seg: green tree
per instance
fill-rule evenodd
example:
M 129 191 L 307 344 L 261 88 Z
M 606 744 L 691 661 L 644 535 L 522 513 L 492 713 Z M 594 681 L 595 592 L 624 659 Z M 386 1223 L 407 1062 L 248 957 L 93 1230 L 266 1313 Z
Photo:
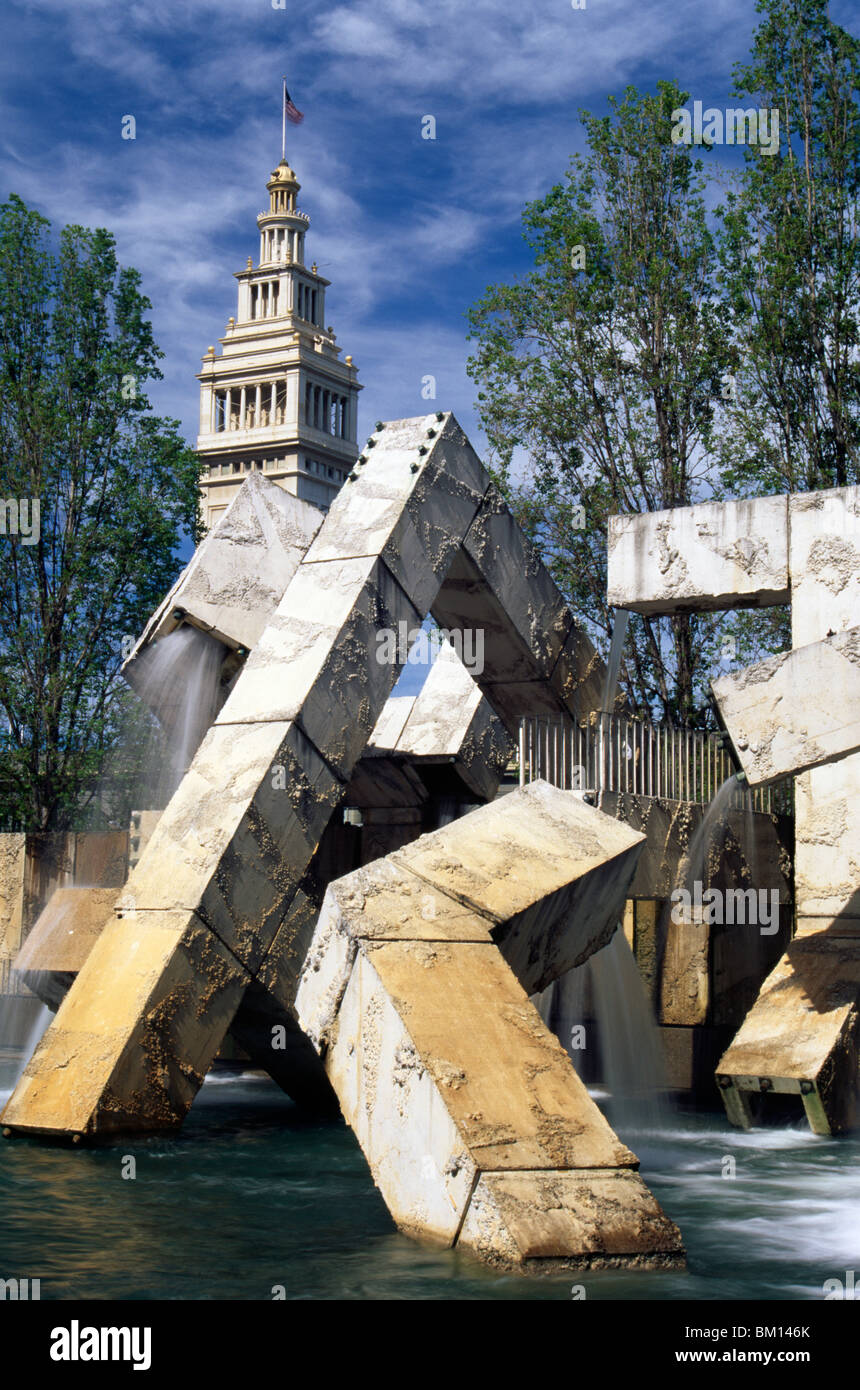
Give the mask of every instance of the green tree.
M 706 181 L 701 159 L 685 145 L 672 143 L 672 111 L 684 104 L 687 96 L 671 83 L 660 83 L 655 95 L 641 95 L 631 87 L 603 119 L 583 112 L 588 152 L 574 159 L 564 181 L 524 210 L 525 237 L 534 252 L 535 269 L 517 284 L 490 287 L 470 312 L 471 337 L 478 343 L 468 369 L 479 386 L 478 408 L 491 448 L 491 468 L 574 608 L 600 642 L 612 621 L 606 607 L 606 532 L 608 515 L 686 506 L 708 493 L 709 463 L 724 383 L 734 361 L 725 311 L 715 284 L 716 254 L 703 197 Z M 713 674 L 725 623 L 699 614 L 637 619 L 631 623 L 623 674 L 633 704 L 683 723 L 700 723 L 704 716 L 706 677 Z
M 736 95 L 779 112 L 779 152 L 768 155 L 759 144 L 747 145 L 743 176 L 722 207 L 721 278 L 732 312 L 733 334 L 738 345 L 737 402 L 730 412 L 723 447 L 723 477 L 734 491 L 757 493 L 845 486 L 860 479 L 860 360 L 857 353 L 860 317 L 860 246 L 858 242 L 858 190 L 860 186 L 860 43 L 829 20 L 826 0 L 761 0 L 757 8 L 763 18 L 754 38 L 750 61 L 735 68 Z
M 197 536 L 198 462 L 179 435 L 177 422 L 152 416 L 144 387 L 162 374 L 137 270 L 118 267 L 113 237 L 106 231 L 67 226 L 52 247 L 49 222 L 14 195 L 0 209 L 0 497 L 8 504 L 26 503 L 24 515 L 5 505 L 5 534 L 0 534 L 0 708 L 6 725 L 0 775 L 0 812 L 34 829 L 62 829 L 79 819 L 123 728 L 135 720 L 131 698 L 118 675 L 125 640 L 139 630 L 176 575 L 183 532 Z M 127 769 L 128 749 L 118 755 Z

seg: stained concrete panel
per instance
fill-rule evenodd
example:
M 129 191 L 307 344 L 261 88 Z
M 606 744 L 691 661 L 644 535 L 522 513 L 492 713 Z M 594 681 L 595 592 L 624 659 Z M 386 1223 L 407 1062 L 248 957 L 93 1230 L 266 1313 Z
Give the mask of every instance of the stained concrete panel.
M 597 1269 L 611 1267 L 673 1268 L 684 1262 L 679 1235 L 637 1173 L 622 1170 L 586 1172 L 569 1170 L 553 1172 L 482 1173 L 472 1198 L 457 1245 L 470 1249 L 490 1263 L 550 1272 L 554 1269 Z
M 778 655 L 712 682 L 712 689 L 724 723 L 751 786 L 758 786 L 834 762 L 860 750 L 860 627 L 853 627 L 820 641 Z
M 806 923 L 763 985 L 757 1000 L 716 1069 L 730 1120 L 747 1128 L 751 1121 L 748 1098 L 751 1092 L 800 1095 L 812 1130 L 826 1135 L 855 1127 L 858 1117 L 858 1027 L 860 1023 L 860 938 L 847 934 L 831 934 L 831 923 Z
M 529 995 L 539 991 L 608 941 L 622 915 L 644 836 L 584 803 L 575 793 L 563 792 L 539 780 L 525 787 L 469 814 L 470 834 L 465 842 L 461 833 L 462 820 L 422 837 L 391 856 L 392 862 L 494 922 L 493 938 Z
M 139 915 L 134 939 L 130 938 L 127 919 L 110 922 L 101 933 L 72 987 L 25 1069 L 3 1113 L 3 1124 L 37 1132 L 84 1133 L 171 1128 L 181 1121 L 203 1081 L 250 978 L 245 970 L 199 919 L 183 912 L 151 911 Z
M 502 909 L 483 886 L 481 908 L 464 900 L 461 890 L 484 847 L 495 843 L 485 806 L 458 821 L 460 867 L 446 847 L 444 887 L 401 862 L 414 846 L 330 885 L 300 977 L 296 1006 L 299 1023 L 317 1049 L 396 1223 L 408 1233 L 447 1244 L 459 1241 L 490 1261 L 525 1268 L 530 1260 L 616 1258 L 619 1264 L 683 1260 L 679 1236 L 635 1173 L 636 1159 L 611 1131 L 494 943 Z M 524 871 L 507 897 L 509 912 L 534 910 L 536 893 L 545 892 L 543 917 L 549 929 L 565 923 L 569 907 L 560 880 L 576 861 L 576 853 L 559 856 L 560 822 L 575 836 L 584 811 L 599 834 L 613 823 L 566 792 L 547 798 L 540 783 L 494 802 L 512 826 L 545 820 L 550 849 L 532 867 L 530 896 Z M 488 1174 L 535 1175 L 530 1187 L 516 1186 L 519 1237 L 510 1236 L 511 1208 L 501 1225 L 482 1210 L 470 1215 L 470 1200 Z M 589 1212 L 586 1222 L 557 1221 L 553 1193 L 575 1191 Z M 597 947 L 603 913 L 591 913 L 585 931 Z M 526 834 L 519 856 L 527 867 L 540 837 Z M 428 862 L 428 846 L 445 838 L 445 829 L 422 838 L 421 868 Z M 542 1249 L 528 1233 L 550 1228 L 554 1242 Z M 632 1181 L 605 1191 L 605 1179 L 628 1173 Z M 584 1181 L 570 1185 L 574 1173 Z
M 212 531 L 201 542 L 188 565 L 149 622 L 122 669 L 127 681 L 135 687 L 135 663 L 145 647 L 173 630 L 183 620 L 177 612 L 230 647 L 253 648 L 323 520 L 320 510 L 289 494 L 255 470 L 247 476 L 235 498 Z
M 660 614 L 788 604 L 790 600 L 788 545 L 788 497 L 766 497 L 702 504 L 676 509 L 608 519 L 608 605 L 648 614 Z
M 22 833 L 1 833 L 0 838 L 0 960 L 10 960 L 20 947 L 23 922 L 23 908 L 26 850 L 26 836 Z
M 860 488 L 856 487 L 791 495 L 790 500 L 790 560 L 792 591 L 792 638 L 794 646 L 803 646 L 855 625 L 860 608 Z M 829 918 L 849 916 L 860 920 L 860 754 L 855 754 L 839 764 L 816 769 L 797 778 L 795 785 L 795 877 L 798 912 Z

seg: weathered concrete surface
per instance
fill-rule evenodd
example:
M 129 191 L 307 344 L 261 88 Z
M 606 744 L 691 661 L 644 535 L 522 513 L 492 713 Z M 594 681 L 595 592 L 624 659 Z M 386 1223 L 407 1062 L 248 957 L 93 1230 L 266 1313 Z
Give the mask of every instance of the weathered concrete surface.
M 798 915 L 828 919 L 849 918 L 860 922 L 860 755 L 855 754 L 840 763 L 811 771 L 797 778 L 795 786 L 795 890 Z
M 145 647 L 170 632 L 184 619 L 216 637 L 228 647 L 250 650 L 259 638 L 323 520 L 320 510 L 288 493 L 257 471 L 248 474 L 235 498 L 211 532 L 201 542 L 190 561 L 145 628 L 122 669 L 127 680 L 135 688 L 135 665 Z
M 505 768 L 514 751 L 513 742 L 452 646 L 446 643 L 442 646 L 419 694 L 408 713 L 394 747 L 396 751 L 407 755 L 417 763 L 435 763 L 446 759 L 452 762 L 461 778 L 480 800 L 489 800 L 495 793 Z M 372 743 L 378 743 L 375 730 Z
M 792 640 L 795 647 L 824 640 L 830 633 L 853 627 L 860 612 L 860 487 L 797 494 L 790 496 L 790 558 L 792 593 Z M 860 920 L 860 754 L 854 754 L 843 762 L 805 773 L 796 779 L 795 874 L 798 914 L 825 918 L 848 917 Z
M 494 1265 L 519 1265 L 525 1269 L 632 1267 L 675 1267 L 683 1261 L 679 1246 L 671 1249 L 667 1218 L 637 1174 L 618 1170 L 482 1173 L 469 1206 L 458 1242 Z
M 515 571 L 488 550 L 490 534 L 509 535 L 512 521 L 497 496 L 484 508 L 490 481 L 453 416 L 393 422 L 376 438 L 372 459 L 341 492 L 301 563 L 129 879 L 126 891 L 133 917 L 127 914 L 103 933 L 7 1107 L 7 1126 L 77 1132 L 122 1127 L 146 1128 L 179 1123 L 238 1006 L 242 992 L 259 970 L 390 693 L 400 665 L 376 660 L 378 634 L 419 625 L 477 518 L 481 519 L 474 546 L 482 589 L 497 606 L 513 606 L 512 631 L 523 646 L 542 625 L 533 617 L 549 600 L 562 615 L 550 647 L 532 660 L 531 671 L 558 699 L 565 682 L 555 650 L 571 639 L 572 619 L 541 569 L 518 573 L 521 594 L 492 595 L 495 574 L 501 587 L 513 583 Z M 212 995 L 212 973 L 224 979 L 216 1007 L 195 1009 L 195 995 Z M 113 1009 L 109 1020 L 84 996 L 109 990 Z M 131 959 L 150 962 L 145 988 L 127 962 Z
M 858 1121 L 858 1037 L 860 986 L 860 938 L 855 934 L 836 934 L 819 920 L 803 925 L 773 972 L 768 976 L 754 1006 L 717 1067 L 717 1077 L 730 1121 L 745 1128 L 752 1122 L 751 1093 L 799 1094 L 813 1132 L 827 1135 L 855 1127 Z
M 26 836 L 22 833 L 2 833 L 0 837 L 0 960 L 12 959 L 19 947 L 22 935 L 26 846 Z
M 134 936 L 129 931 L 130 918 L 110 922 L 100 935 L 52 1023 L 32 1057 L 4 1111 L 3 1124 L 32 1132 L 73 1133 L 169 1128 L 182 1121 L 216 1053 L 250 977 L 208 927 L 185 912 L 151 911 L 141 913 Z
M 724 723 L 750 785 L 757 786 L 834 762 L 860 749 L 860 627 L 853 627 L 817 642 L 778 655 L 712 682 L 712 689 Z
M 469 814 L 469 838 L 463 839 L 463 819 L 417 840 L 391 856 L 391 862 L 412 872 L 432 890 L 442 891 L 496 923 L 492 937 L 528 995 L 540 991 L 608 941 L 622 915 L 644 836 L 589 806 L 574 793 L 562 792 L 543 781 L 536 781 Z
M 552 930 L 566 924 L 572 909 L 561 861 L 552 851 L 535 856 L 530 831 L 545 817 L 550 846 L 557 847 L 561 823 L 567 818 L 570 840 L 581 840 L 583 811 L 602 834 L 606 818 L 568 794 L 537 783 L 463 817 L 457 824 L 460 863 L 454 859 L 447 826 L 390 857 L 330 885 L 302 971 L 296 1001 L 298 1021 L 316 1048 L 396 1223 L 411 1235 L 472 1248 L 486 1260 L 513 1265 L 677 1264 L 682 1258 L 679 1237 L 635 1172 L 636 1160 L 611 1130 L 583 1088 L 561 1046 L 547 1029 L 493 940 L 513 941 L 509 923 L 526 912 Z M 487 872 L 466 901 L 461 890 L 484 852 L 500 848 L 502 838 L 489 812 L 499 811 L 513 830 L 526 822 L 519 873 L 507 879 L 508 920 Z M 579 927 L 584 953 L 597 948 L 603 930 L 600 910 Z
M 20 972 L 52 971 L 77 973 L 82 967 L 111 913 L 118 896 L 117 887 L 99 888 L 65 887 L 56 891 L 32 927 L 22 948 L 15 959 L 15 969 Z
M 792 644 L 795 648 L 825 639 L 829 631 L 839 631 L 855 624 L 860 605 L 860 487 L 792 494 L 789 498 Z
M 459 553 L 454 557 L 430 611 L 442 628 L 482 630 L 484 637 L 484 669 L 474 677 L 492 707 L 515 736 L 521 715 L 566 712 L 583 719 L 599 705 L 605 673 L 604 663 L 561 596 L 533 546 L 526 540 L 496 489 L 490 486 Z
M 654 614 L 780 605 L 789 603 L 788 498 L 764 497 L 717 503 L 703 503 L 673 510 L 610 518 L 608 537 L 608 604 L 639 612 Z

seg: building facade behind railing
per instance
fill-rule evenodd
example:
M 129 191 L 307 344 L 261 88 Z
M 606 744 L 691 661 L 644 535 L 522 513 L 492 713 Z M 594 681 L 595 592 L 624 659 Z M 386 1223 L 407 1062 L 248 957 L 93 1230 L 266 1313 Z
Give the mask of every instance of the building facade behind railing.
M 563 789 L 599 792 L 610 791 L 671 800 L 708 804 L 735 769 L 718 733 L 652 724 L 617 714 L 595 714 L 590 724 L 583 727 L 561 717 L 526 717 L 521 720 L 519 734 L 519 785 L 541 778 Z M 791 779 L 751 791 L 753 811 L 793 815 L 793 783 Z M 738 783 L 737 806 L 748 805 L 749 790 Z

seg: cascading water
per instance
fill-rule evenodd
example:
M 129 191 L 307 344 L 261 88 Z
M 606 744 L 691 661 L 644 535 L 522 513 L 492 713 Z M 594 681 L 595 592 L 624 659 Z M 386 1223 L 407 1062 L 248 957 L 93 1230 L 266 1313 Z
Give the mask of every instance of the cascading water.
M 666 1082 L 661 1045 L 655 1018 L 634 956 L 619 925 L 608 945 L 535 997 L 535 1002 L 547 1026 L 558 1036 L 582 1079 L 590 1084 L 599 1078 L 601 1100 L 607 1092 L 614 1126 L 624 1135 L 644 1127 L 657 1128 L 664 1124 L 668 1108 L 665 1098 Z
M 665 1070 L 658 1029 L 633 952 L 619 926 L 608 945 L 586 961 L 602 1066 L 603 1081 L 611 1096 L 612 1123 L 623 1136 L 642 1128 L 657 1129 L 664 1123 L 667 1111 Z
M 225 653 L 223 644 L 199 629 L 183 624 L 159 641 L 146 648 L 135 664 L 134 689 L 159 721 L 151 729 L 140 759 L 141 773 L 131 801 L 138 807 L 163 807 L 178 786 L 202 738 L 219 711 L 221 693 L 220 679 Z M 11 987 L 15 992 L 0 995 L 0 1053 L 4 1062 L 3 1088 L 13 1086 L 53 1015 L 45 1003 L 58 1008 L 73 976 L 40 967 L 40 960 L 65 930 L 64 921 L 70 910 L 68 899 L 40 917 L 39 931 L 26 937 L 15 959 Z M 35 985 L 38 971 L 38 999 L 27 990 L 28 980 Z M 113 769 L 107 769 L 104 781 L 108 786 Z M 76 882 L 75 887 L 85 892 L 87 886 Z
M 721 785 L 709 804 L 699 825 L 691 838 L 686 854 L 679 865 L 677 886 L 692 891 L 695 882 L 707 883 L 714 877 L 719 859 L 719 853 L 725 834 L 730 814 L 744 790 L 744 784 L 740 783 L 736 775 L 732 773 Z M 717 863 L 712 862 L 715 852 Z
M 139 796 L 138 804 L 164 805 L 179 785 L 203 736 L 213 722 L 220 706 L 220 674 L 225 655 L 224 645 L 209 634 L 184 623 L 165 637 L 145 648 L 135 663 L 133 684 L 136 692 L 156 717 L 163 732 L 163 760 L 153 784 L 151 772 L 145 784 L 146 794 Z

